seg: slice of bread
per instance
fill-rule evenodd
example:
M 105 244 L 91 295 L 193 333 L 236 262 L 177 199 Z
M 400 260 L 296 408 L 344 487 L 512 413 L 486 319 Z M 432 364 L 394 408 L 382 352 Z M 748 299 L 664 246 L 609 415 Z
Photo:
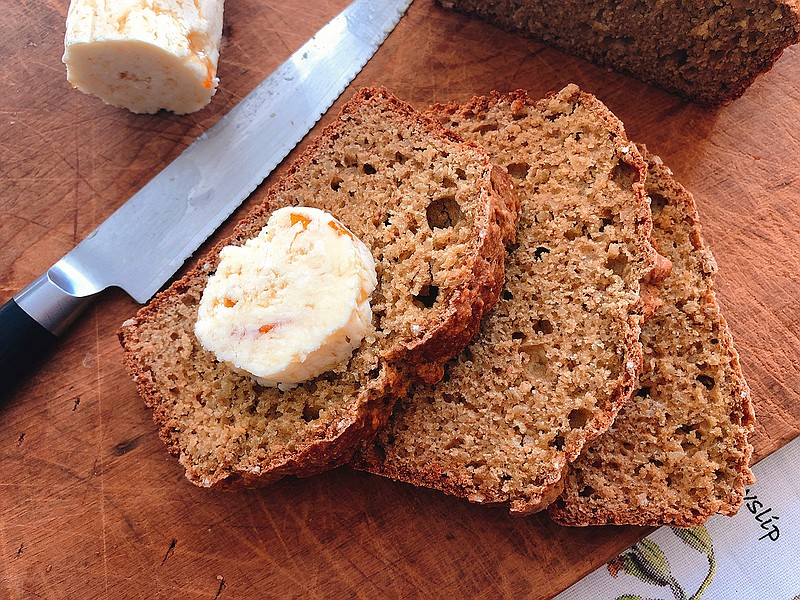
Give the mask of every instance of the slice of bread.
M 442 375 L 444 363 L 462 349 L 478 328 L 481 316 L 495 303 L 502 288 L 505 245 L 514 239 L 519 208 L 506 173 L 491 164 L 483 149 L 465 142 L 383 90 L 368 88 L 360 91 L 269 192 L 265 204 L 255 209 L 198 265 L 123 325 L 120 332 L 126 363 L 171 452 L 177 455 L 191 482 L 203 486 L 264 485 L 287 474 L 309 475 L 348 461 L 357 444 L 370 438 L 387 419 L 395 399 L 403 394 L 410 378 L 434 382 Z M 361 239 L 371 251 L 376 263 L 378 283 L 372 298 L 374 332 L 368 334 L 348 362 L 289 391 L 261 387 L 203 349 L 193 331 L 200 298 L 223 245 L 240 244 L 259 233 L 273 210 L 290 205 L 305 205 L 329 211 Z
M 567 2 L 559 0 L 437 0 L 444 6 L 480 17 L 507 29 L 529 35 L 597 63 L 629 73 L 636 77 L 705 104 L 719 104 L 740 96 L 759 74 L 769 70 L 785 48 L 800 41 L 800 12 L 796 0 L 733 0 L 728 2 L 657 0 L 638 0 L 606 1 L 586 0 Z
M 747 440 L 755 422 L 749 393 L 728 328 L 715 298 L 714 285 L 716 265 L 712 255 L 703 243 L 697 210 L 693 199 L 659 158 L 640 148 L 649 165 L 646 187 L 652 201 L 653 237 L 656 248 L 673 262 L 671 274 L 659 286 L 660 307 L 642 329 L 645 363 L 637 394 L 621 411 L 610 430 L 588 447 L 571 467 L 562 496 L 548 510 L 557 522 L 570 525 L 621 524 L 690 526 L 702 523 L 714 513 L 735 514 L 743 500 L 745 486 L 753 481 L 748 464 L 753 449 Z
M 483 144 L 494 161 L 507 169 L 517 187 L 522 207 L 517 243 L 506 261 L 506 286 L 496 307 L 487 316 L 476 339 L 447 367 L 445 378 L 436 386 L 422 386 L 398 404 L 387 427 L 351 462 L 356 468 L 485 503 L 507 503 L 513 513 L 528 513 L 543 509 L 561 492 L 563 472 L 587 444 L 608 428 L 619 409 L 634 391 L 642 360 L 639 333 L 644 308 L 640 294 L 641 282 L 656 268 L 658 256 L 649 242 L 651 220 L 643 183 L 647 169 L 637 149 L 626 139 L 621 122 L 597 99 L 571 85 L 557 94 L 535 103 L 523 92 L 476 98 L 467 103 L 433 107 L 430 113 L 467 139 Z

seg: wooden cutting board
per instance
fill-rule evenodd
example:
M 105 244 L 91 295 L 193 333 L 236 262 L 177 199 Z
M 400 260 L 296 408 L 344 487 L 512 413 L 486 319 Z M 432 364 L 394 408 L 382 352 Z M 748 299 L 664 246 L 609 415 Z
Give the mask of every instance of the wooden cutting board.
M 44 364 L 0 409 L 0 598 L 88 598 L 545 598 L 553 595 L 648 533 L 636 527 L 561 528 L 542 515 L 511 519 L 503 509 L 488 508 L 342 468 L 308 480 L 288 479 L 263 490 L 223 493 L 194 488 L 157 438 L 155 427 L 122 366 L 115 330 L 138 306 L 120 291 L 110 291 L 97 300 Z M 656 89 L 435 6 L 431 0 L 418 0 L 353 86 L 381 84 L 418 106 L 500 89 L 526 88 L 538 96 L 574 81 L 598 96 L 624 121 L 630 137 L 660 154 L 697 198 L 707 238 L 719 262 L 719 299 L 732 328 L 760 421 L 753 440 L 757 461 L 800 433 L 800 307 L 800 138 L 796 124 L 800 109 L 800 47 L 793 48 L 737 102 L 717 110 L 705 110 Z M 347 0 L 229 0 L 226 9 L 220 90 L 209 107 L 191 116 L 136 116 L 69 89 L 60 60 L 67 1 L 17 0 L 0 13 L 0 50 L 4 59 L 0 100 L 0 302 L 8 299 L 68 251 L 347 4 Z M 233 218 L 261 199 L 272 176 Z M 333 118 L 341 99 L 323 121 Z

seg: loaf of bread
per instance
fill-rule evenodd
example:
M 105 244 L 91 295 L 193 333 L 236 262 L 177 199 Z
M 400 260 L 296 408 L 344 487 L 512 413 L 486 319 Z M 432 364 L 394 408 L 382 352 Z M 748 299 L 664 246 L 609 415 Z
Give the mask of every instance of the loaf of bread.
M 565 2 L 557 0 L 438 0 L 442 5 L 483 18 L 504 28 L 529 35 L 597 63 L 631 74 L 640 79 L 708 105 L 723 103 L 740 96 L 759 74 L 769 70 L 785 48 L 800 41 L 800 13 L 796 0 L 733 0 L 729 2 L 658 0 L 589 1 Z
M 478 329 L 481 316 L 495 303 L 502 288 L 505 245 L 514 240 L 519 208 L 506 173 L 491 164 L 483 149 L 465 142 L 383 90 L 362 89 L 269 192 L 265 203 L 251 212 L 225 241 L 120 329 L 126 363 L 171 452 L 178 455 L 190 481 L 201 486 L 260 485 L 290 474 L 307 476 L 347 461 L 358 444 L 371 438 L 388 417 L 394 403 L 414 378 L 434 383 L 443 373 L 443 364 L 464 347 Z M 260 232 L 273 210 L 294 204 L 320 208 L 335 216 L 368 247 L 375 261 L 377 286 L 371 297 L 374 328 L 345 363 L 288 391 L 263 386 L 219 361 L 198 342 L 194 332 L 198 304 L 208 277 L 214 272 L 222 245 L 240 245 Z
M 752 450 L 747 438 L 755 424 L 749 393 L 730 334 L 714 295 L 716 263 L 702 240 L 697 210 L 692 196 L 676 181 L 668 167 L 641 147 L 649 166 L 646 188 L 651 198 L 654 225 L 653 238 L 658 251 L 672 260 L 672 273 L 658 286 L 661 305 L 643 327 L 642 338 L 645 360 L 638 391 L 620 412 L 610 430 L 592 443 L 570 469 L 563 494 L 548 510 L 556 521 L 569 525 L 624 524 L 689 526 L 699 524 L 715 513 L 734 514 L 743 502 L 745 486 L 753 481 L 748 464 Z
M 483 144 L 494 161 L 508 170 L 519 193 L 522 210 L 517 241 L 506 261 L 506 286 L 496 307 L 487 315 L 475 340 L 447 367 L 444 379 L 437 386 L 420 386 L 397 405 L 388 425 L 351 461 L 354 467 L 414 484 L 430 487 L 480 503 L 506 503 L 512 512 L 523 514 L 543 509 L 560 494 L 566 465 L 577 458 L 584 446 L 605 431 L 635 388 L 642 362 L 639 338 L 643 309 L 640 283 L 661 265 L 650 241 L 650 212 L 644 192 L 645 164 L 636 148 L 626 138 L 622 125 L 599 100 L 571 85 L 560 92 L 536 103 L 523 92 L 476 98 L 467 103 L 436 106 L 429 112 L 466 139 Z
M 223 21 L 223 0 L 166 0 L 162 2 L 143 2 L 136 0 L 117 0 L 110 2 L 95 0 L 71 0 L 66 23 L 65 48 L 62 60 L 66 64 L 68 81 L 82 92 L 95 95 L 108 104 L 138 113 L 152 113 L 165 109 L 181 114 L 197 111 L 208 104 L 217 89 L 217 68 Z

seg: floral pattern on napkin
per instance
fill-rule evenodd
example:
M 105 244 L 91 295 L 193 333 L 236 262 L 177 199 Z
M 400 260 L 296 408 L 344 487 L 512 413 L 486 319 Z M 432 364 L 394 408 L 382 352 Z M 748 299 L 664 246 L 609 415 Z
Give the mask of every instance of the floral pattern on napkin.
M 662 527 L 618 556 L 607 565 L 598 569 L 557 596 L 557 600 L 800 600 L 800 437 L 791 442 L 753 467 L 757 482 L 747 489 L 742 507 L 734 517 L 715 515 L 703 526 L 687 528 Z

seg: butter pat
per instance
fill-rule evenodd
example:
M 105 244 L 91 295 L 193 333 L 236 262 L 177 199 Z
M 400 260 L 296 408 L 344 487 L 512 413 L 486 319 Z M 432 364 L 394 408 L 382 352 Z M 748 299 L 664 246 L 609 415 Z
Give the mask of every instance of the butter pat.
M 259 235 L 240 246 L 227 246 L 222 249 L 218 268 L 208 281 L 199 306 L 195 332 L 202 345 L 223 361 L 250 375 L 262 385 L 286 389 L 330 370 L 346 361 L 372 328 L 372 314 L 369 298 L 377 284 L 375 264 L 370 252 L 360 240 L 330 214 L 317 209 L 302 207 L 289 207 L 275 211 Z
M 223 16 L 223 0 L 71 0 L 66 23 L 64 62 L 67 68 L 67 79 L 77 90 L 97 96 L 106 103 L 138 113 L 154 113 L 163 108 L 179 114 L 194 112 L 207 105 L 217 88 L 217 68 Z

